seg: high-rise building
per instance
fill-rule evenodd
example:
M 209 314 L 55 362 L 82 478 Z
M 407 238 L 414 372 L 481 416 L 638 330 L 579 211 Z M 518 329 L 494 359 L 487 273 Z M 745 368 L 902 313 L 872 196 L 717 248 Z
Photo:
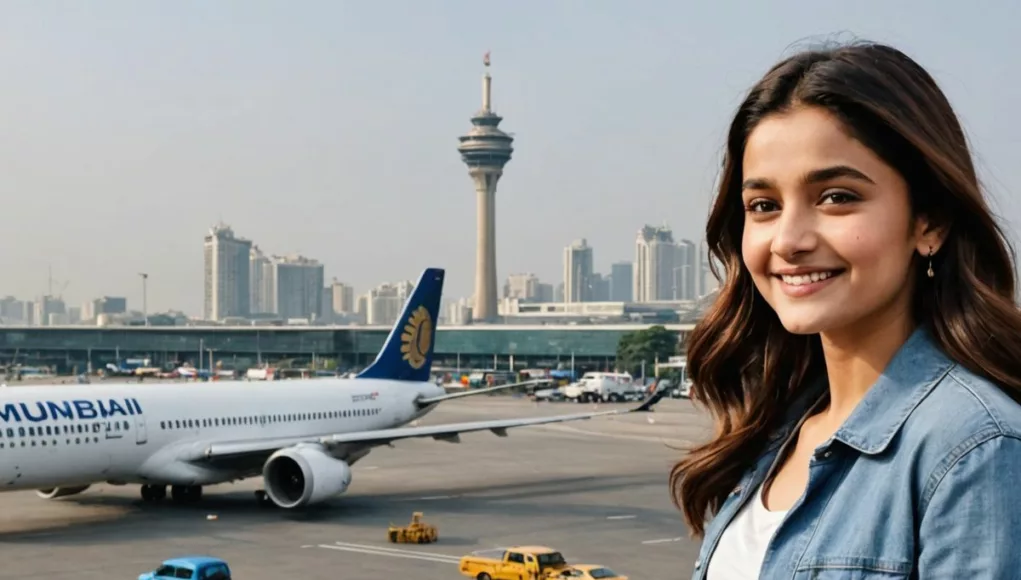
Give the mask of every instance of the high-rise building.
M 509 274 L 504 287 L 504 298 L 516 299 L 525 302 L 539 302 L 539 287 L 540 283 L 539 279 L 535 274 L 529 273 Z
M 475 305 L 471 312 L 476 321 L 496 321 L 498 310 L 495 235 L 495 196 L 497 184 L 502 175 L 504 166 L 511 160 L 513 138 L 497 127 L 503 118 L 493 112 L 491 105 L 491 78 L 488 71 L 490 62 L 488 51 L 483 60 L 486 71 L 483 77 L 482 107 L 471 119 L 473 126 L 468 133 L 460 137 L 459 151 L 475 186 L 477 201 L 477 233 L 475 295 Z
M 610 278 L 599 273 L 593 273 L 590 278 L 589 287 L 589 301 L 596 302 L 605 302 L 610 301 Z
M 272 275 L 275 285 L 275 307 L 273 312 L 283 319 L 306 319 L 313 320 L 318 318 L 321 309 L 324 280 L 324 266 L 317 261 L 300 255 L 285 256 L 272 256 Z
M 26 324 L 25 307 L 25 302 L 18 299 L 12 296 L 7 296 L 0 300 L 0 324 Z
M 250 252 L 250 314 L 269 314 L 274 312 L 275 296 L 275 282 L 273 278 L 273 269 L 271 261 L 258 246 L 253 245 Z
M 592 247 L 588 246 L 586 239 L 579 239 L 564 249 L 564 302 L 567 303 L 592 301 L 593 251 Z
M 637 302 L 645 302 L 674 299 L 674 276 L 676 246 L 670 229 L 665 226 L 658 227 L 647 225 L 640 229 L 637 236 L 634 269 L 633 299 Z
M 332 309 L 335 314 L 344 314 L 346 315 L 355 313 L 355 295 L 353 286 L 342 283 L 334 279 L 332 285 Z
M 65 323 L 62 318 L 66 313 L 66 305 L 61 298 L 47 295 L 39 297 L 34 304 L 34 314 L 33 318 L 37 326 L 47 326 Z
M 536 302 L 548 303 L 549 302 L 555 302 L 555 292 L 553 284 L 539 282 L 541 283 L 537 284 L 537 293 Z
M 386 283 L 371 289 L 366 298 L 367 314 L 367 324 L 374 325 L 393 325 L 399 317 L 404 304 L 414 289 L 414 283 L 406 280 L 395 284 Z
M 696 246 L 691 240 L 683 239 L 676 245 L 673 273 L 675 290 L 674 295 L 674 300 L 697 300 L 699 272 L 696 251 Z
M 611 265 L 610 280 L 610 295 L 609 300 L 620 302 L 632 302 L 634 294 L 634 264 L 631 262 L 618 262 Z
M 211 228 L 204 241 L 205 266 L 204 295 L 204 318 L 208 320 L 221 320 L 228 317 L 247 317 L 250 313 L 250 258 L 252 241 L 236 237 L 231 227 L 221 223 Z

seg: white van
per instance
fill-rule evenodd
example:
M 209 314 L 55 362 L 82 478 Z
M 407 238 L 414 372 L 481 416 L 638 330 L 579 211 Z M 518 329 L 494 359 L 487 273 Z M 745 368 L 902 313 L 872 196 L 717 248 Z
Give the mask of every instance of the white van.
M 564 397 L 568 400 L 580 403 L 589 402 L 620 402 L 632 398 L 635 391 L 633 377 L 628 373 L 589 372 L 584 374 L 579 381 L 563 388 Z

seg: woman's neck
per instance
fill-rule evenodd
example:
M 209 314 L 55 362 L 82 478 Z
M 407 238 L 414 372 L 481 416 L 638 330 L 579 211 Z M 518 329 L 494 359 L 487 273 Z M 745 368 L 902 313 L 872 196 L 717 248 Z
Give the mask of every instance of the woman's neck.
M 912 334 L 916 324 L 906 312 L 904 316 L 895 317 L 878 324 L 857 325 L 855 329 L 842 332 L 824 333 L 820 336 L 828 375 L 830 400 L 823 413 L 827 420 L 840 424 L 847 418 L 879 377 L 900 348 Z

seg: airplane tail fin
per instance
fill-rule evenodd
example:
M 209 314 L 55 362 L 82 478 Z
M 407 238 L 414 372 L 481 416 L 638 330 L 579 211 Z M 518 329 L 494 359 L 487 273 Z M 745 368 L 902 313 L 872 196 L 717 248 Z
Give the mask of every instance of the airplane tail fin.
M 403 311 L 389 334 L 381 350 L 372 364 L 362 371 L 356 378 L 366 378 L 424 382 L 429 381 L 433 354 L 434 343 L 445 270 L 436 268 L 428 268 L 422 274 L 413 292 L 406 302 Z

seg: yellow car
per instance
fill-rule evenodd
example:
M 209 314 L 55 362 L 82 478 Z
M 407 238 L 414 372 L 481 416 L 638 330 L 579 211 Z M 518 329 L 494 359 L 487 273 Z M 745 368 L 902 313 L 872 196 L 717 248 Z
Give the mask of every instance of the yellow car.
M 595 579 L 602 580 L 629 580 L 626 576 L 619 575 L 611 569 L 598 565 L 574 565 L 569 568 L 561 572 L 554 578 L 585 580 Z

